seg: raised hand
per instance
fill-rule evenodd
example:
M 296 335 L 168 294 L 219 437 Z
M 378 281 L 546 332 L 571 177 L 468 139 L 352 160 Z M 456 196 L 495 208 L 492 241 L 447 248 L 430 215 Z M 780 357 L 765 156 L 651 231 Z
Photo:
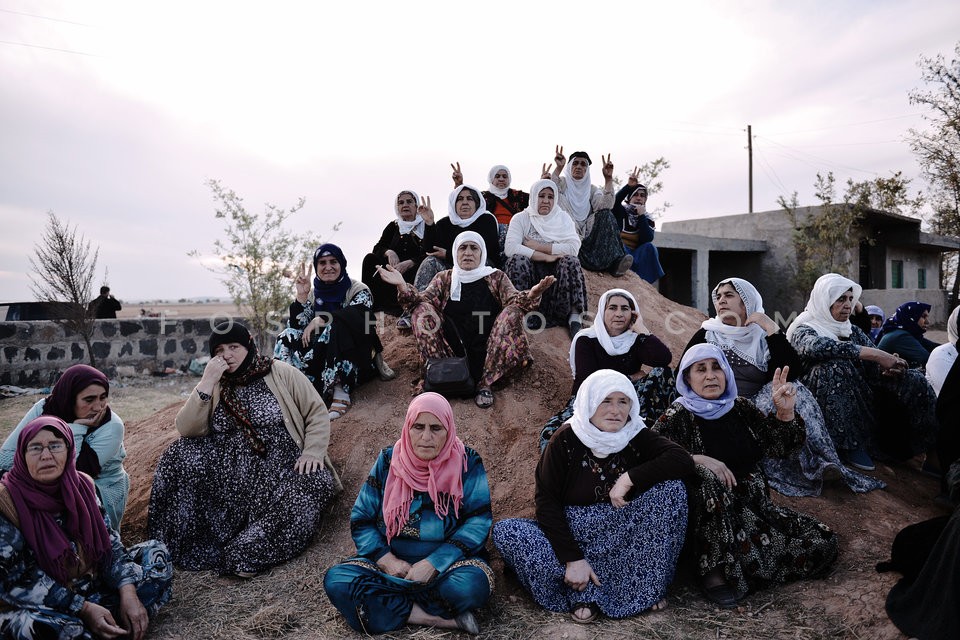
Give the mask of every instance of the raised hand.
M 543 162 L 542 167 L 541 179 L 551 179 L 552 175 L 551 172 L 553 167 L 552 163 L 548 164 Z
M 779 331 L 779 327 L 774 320 L 762 312 L 754 312 L 748 316 L 743 326 L 747 326 L 753 324 L 757 324 L 766 331 L 768 335 L 773 335 Z
M 614 169 L 610 154 L 606 154 L 608 155 L 604 158 L 601 154 L 602 165 L 602 175 L 606 181 L 612 181 Z
M 530 297 L 538 297 L 542 295 L 544 291 L 554 284 L 556 281 L 556 277 L 552 275 L 546 276 L 529 290 Z
M 556 164 L 556 172 L 560 172 L 566 164 L 566 158 L 563 153 L 563 147 L 560 145 L 555 145 L 555 151 L 554 164 Z
M 461 171 L 459 162 L 451 163 L 452 175 L 453 182 L 455 187 L 460 187 L 463 183 L 463 176 Z
M 425 197 L 421 196 L 421 201 L 419 206 L 417 212 L 428 226 L 434 224 L 434 213 L 432 209 L 430 196 Z
M 791 421 L 794 417 L 794 410 L 796 399 L 796 388 L 794 384 L 788 381 L 789 367 L 785 367 L 776 369 L 771 383 L 772 387 L 772 397 L 778 419 L 782 421 Z
M 389 265 L 381 265 L 376 268 L 376 274 L 380 277 L 383 282 L 399 287 L 404 286 L 405 281 L 401 272 Z
M 635 166 L 630 174 L 629 173 L 627 184 L 633 187 L 640 185 L 639 178 L 639 167 Z

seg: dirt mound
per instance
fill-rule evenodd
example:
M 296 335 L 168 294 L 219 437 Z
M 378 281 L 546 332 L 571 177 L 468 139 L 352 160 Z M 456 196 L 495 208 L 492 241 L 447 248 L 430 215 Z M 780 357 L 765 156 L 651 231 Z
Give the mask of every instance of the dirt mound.
M 815 515 L 841 534 L 841 553 L 836 572 L 827 580 L 793 584 L 756 595 L 757 607 L 789 601 L 812 616 L 809 620 L 776 619 L 786 615 L 775 605 L 764 612 L 769 625 L 820 631 L 791 637 L 821 637 L 820 633 L 844 636 L 855 629 L 859 637 L 890 638 L 901 637 L 884 616 L 883 598 L 898 576 L 874 573 L 874 563 L 887 558 L 893 535 L 906 524 L 938 515 L 930 500 L 936 492 L 936 483 L 909 466 L 887 467 L 879 464 L 877 475 L 887 481 L 891 489 L 858 496 L 842 488 L 830 488 L 819 498 L 792 499 L 775 496 L 779 503 Z M 495 391 L 496 403 L 488 410 L 478 409 L 470 399 L 452 402 L 461 438 L 483 456 L 489 476 L 495 519 L 533 515 L 533 476 L 538 453 L 538 434 L 546 419 L 563 407 L 569 397 L 571 378 L 568 361 L 569 337 L 565 328 L 552 328 L 530 338 L 534 364 Z M 420 370 L 417 353 L 410 335 L 400 335 L 389 321 L 382 333 L 386 360 L 398 373 L 392 382 L 372 382 L 356 392 L 350 413 L 333 423 L 330 453 L 341 474 L 346 490 L 332 509 L 316 547 L 324 544 L 323 557 L 345 557 L 354 552 L 349 530 L 349 509 L 379 450 L 395 441 Z M 179 402 L 128 428 L 126 465 L 131 477 L 131 490 L 124 523 L 124 536 L 128 544 L 144 537 L 150 485 L 157 458 L 176 435 L 173 425 Z M 595 310 L 599 294 L 612 287 L 628 288 L 637 298 L 647 327 L 671 348 L 676 366 L 685 344 L 706 316 L 694 309 L 680 306 L 660 296 L 655 289 L 632 274 L 618 280 L 606 274 L 587 273 L 591 310 Z M 519 593 L 515 580 L 503 580 L 501 564 L 494 564 L 511 603 Z M 709 608 L 694 593 L 689 606 L 709 615 Z M 169 632 L 177 623 L 172 610 L 168 625 L 162 631 Z

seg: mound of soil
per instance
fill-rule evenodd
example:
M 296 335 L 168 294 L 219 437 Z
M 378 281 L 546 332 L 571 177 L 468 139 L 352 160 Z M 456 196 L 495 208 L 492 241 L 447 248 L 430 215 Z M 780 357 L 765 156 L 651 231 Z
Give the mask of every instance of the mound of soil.
M 847 629 L 860 637 L 883 638 L 902 637 L 887 619 L 882 605 L 898 574 L 876 574 L 874 564 L 888 558 L 893 536 L 905 525 L 940 514 L 931 501 L 937 491 L 937 482 L 920 474 L 915 463 L 893 467 L 879 464 L 876 475 L 888 483 L 889 489 L 859 496 L 840 486 L 831 486 L 818 498 L 788 498 L 774 494 L 777 502 L 814 515 L 839 532 L 842 549 L 835 573 L 824 581 L 799 582 L 779 588 L 775 597 L 793 600 L 806 609 L 844 621 Z M 495 519 L 533 516 L 533 477 L 538 454 L 538 434 L 546 419 L 562 408 L 570 396 L 571 380 L 568 358 L 570 340 L 565 328 L 552 328 L 530 337 L 534 364 L 496 390 L 493 408 L 480 410 L 470 399 L 452 402 L 460 437 L 482 455 L 488 472 Z M 411 336 L 400 334 L 388 319 L 381 336 L 387 361 L 398 373 L 391 382 L 374 381 L 355 392 L 352 411 L 333 423 L 330 453 L 341 475 L 346 490 L 332 510 L 323 536 L 342 558 L 354 552 L 349 529 L 349 509 L 379 450 L 395 442 L 414 386 L 419 378 L 418 356 Z M 172 422 L 181 402 L 127 428 L 127 467 L 131 477 L 131 489 L 124 522 L 124 538 L 128 544 L 144 538 L 150 486 L 157 458 L 176 435 Z M 661 296 L 653 287 L 632 274 L 617 279 L 605 274 L 587 273 L 591 309 L 595 310 L 599 294 L 612 287 L 628 288 L 638 299 L 646 326 L 672 349 L 675 366 L 689 338 L 706 317 L 695 309 L 683 307 Z M 501 563 L 495 562 L 498 578 L 507 588 L 507 595 L 519 593 L 515 580 L 503 580 Z

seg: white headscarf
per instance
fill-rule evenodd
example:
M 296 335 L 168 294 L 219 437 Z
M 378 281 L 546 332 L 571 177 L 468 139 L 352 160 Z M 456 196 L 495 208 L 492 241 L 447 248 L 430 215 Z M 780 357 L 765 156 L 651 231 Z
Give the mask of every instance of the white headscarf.
M 414 205 L 416 209 L 419 198 L 417 194 L 410 190 L 403 190 L 396 195 L 395 202 L 395 214 L 401 235 L 407 235 L 412 232 L 419 238 L 423 239 L 425 228 L 425 224 L 419 213 L 416 213 L 414 219 L 410 221 L 403 220 L 399 213 L 399 205 L 397 200 L 402 194 L 407 193 L 412 195 L 415 202 Z
M 684 354 L 679 365 L 676 380 L 677 391 L 681 395 L 674 401 L 697 416 L 707 420 L 720 418 L 732 409 L 737 399 L 737 388 L 735 378 L 731 367 L 722 350 L 718 346 L 708 343 L 702 343 L 693 346 Z M 713 400 L 705 399 L 694 391 L 686 381 L 685 372 L 696 363 L 711 358 L 716 359 L 723 371 L 725 379 L 725 388 L 723 394 L 718 398 Z
M 458 302 L 461 298 L 461 284 L 466 283 L 472 283 L 492 273 L 497 269 L 486 265 L 487 252 L 483 238 L 478 233 L 471 231 L 461 232 L 455 239 L 452 247 L 454 267 L 452 271 L 450 299 Z M 468 270 L 461 269 L 457 263 L 457 251 L 459 246 L 468 241 L 475 242 L 482 249 L 478 267 Z
M 584 177 L 579 180 L 574 179 L 571 174 L 572 159 L 565 165 L 564 174 L 566 182 L 565 196 L 570 207 L 569 214 L 578 222 L 582 222 L 587 219 L 591 211 L 591 201 L 592 189 L 589 160 Z
M 577 342 L 581 337 L 597 339 L 608 355 L 622 355 L 628 352 L 633 346 L 639 334 L 633 328 L 634 320 L 625 332 L 617 336 L 610 336 L 603 321 L 606 305 L 611 297 L 618 296 L 626 298 L 636 316 L 640 317 L 639 307 L 635 298 L 631 293 L 623 289 L 611 289 L 602 294 L 599 300 L 597 314 L 592 326 L 578 331 L 571 343 L 569 351 L 569 360 L 573 376 L 576 377 L 575 356 L 575 347 Z
M 546 242 L 555 243 L 574 243 L 579 247 L 581 240 L 573 222 L 558 204 L 559 198 L 559 191 L 556 184 L 552 180 L 543 179 L 534 183 L 531 187 L 529 205 L 524 211 L 528 216 L 532 227 Z M 537 199 L 540 192 L 546 188 L 552 189 L 555 197 L 553 209 L 547 215 L 542 215 L 537 212 Z
M 830 312 L 830 308 L 839 297 L 848 290 L 852 290 L 853 298 L 852 304 L 855 306 L 862 293 L 862 287 L 854 281 L 835 273 L 829 273 L 822 276 L 816 281 L 804 310 L 790 325 L 785 333 L 789 341 L 799 325 L 805 324 L 816 330 L 819 335 L 837 340 L 841 338 L 848 338 L 852 332 L 852 326 L 849 320 L 842 322 L 836 321 Z
M 512 179 L 512 175 L 508 167 L 501 165 L 496 165 L 491 168 L 488 174 L 489 190 L 487 191 L 500 198 L 504 198 L 507 196 Z M 502 189 L 495 186 L 493 181 L 496 173 L 501 170 L 506 171 L 508 179 L 507 186 Z
M 493 216 L 493 214 L 487 211 L 485 207 L 485 202 L 479 190 L 469 185 L 461 185 L 453 190 L 449 197 L 448 212 L 448 216 L 452 224 L 459 227 L 465 228 L 469 226 L 484 214 Z M 461 191 L 465 189 L 469 189 L 474 192 L 479 200 L 478 208 L 472 216 L 466 219 L 462 219 L 456 211 L 456 200 Z
M 566 423 L 570 425 L 575 435 L 597 458 L 604 458 L 623 449 L 646 426 L 639 414 L 639 401 L 633 385 L 624 374 L 609 369 L 600 369 L 586 378 L 577 393 L 574 403 L 574 413 Z M 622 392 L 631 402 L 629 416 L 625 425 L 617 432 L 605 432 L 593 425 L 590 420 L 603 400 L 614 392 Z
M 953 310 L 948 318 L 946 328 L 949 342 L 956 346 L 958 343 L 958 316 L 960 316 L 960 306 L 956 306 Z
M 766 339 L 767 335 L 765 330 L 757 324 L 742 326 L 739 323 L 735 326 L 725 324 L 720 320 L 719 315 L 702 322 L 701 327 L 706 330 L 706 340 L 726 351 L 731 351 L 762 371 L 766 371 L 770 354 Z M 722 285 L 729 284 L 737 291 L 744 305 L 747 317 L 756 312 L 764 312 L 762 298 L 756 288 L 748 281 L 738 278 L 729 278 L 720 282 L 712 291 L 713 301 L 716 309 L 716 298 L 718 290 Z

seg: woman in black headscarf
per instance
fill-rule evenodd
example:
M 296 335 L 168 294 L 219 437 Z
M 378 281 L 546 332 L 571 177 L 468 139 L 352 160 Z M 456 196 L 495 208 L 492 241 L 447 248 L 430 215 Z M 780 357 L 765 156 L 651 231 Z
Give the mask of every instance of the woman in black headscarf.
M 383 348 L 376 331 L 372 294 L 367 284 L 351 279 L 347 273 L 347 261 L 339 246 L 327 242 L 316 249 L 313 259 L 315 276 L 311 284 L 305 264 L 295 278 L 296 299 L 291 303 L 287 328 L 278 335 L 273 357 L 300 369 L 312 381 L 328 407 L 330 420 L 342 417 L 352 405 L 350 395 L 353 389 L 379 374 L 384 381 L 393 378 L 395 374 L 383 361 L 382 352 Z
M 296 368 L 259 354 L 247 329 L 236 322 L 218 324 L 210 340 L 211 357 L 201 380 L 176 417 L 176 428 L 182 437 L 171 444 L 158 461 L 150 501 L 148 528 L 152 536 L 165 542 L 177 566 L 190 570 L 215 570 L 245 578 L 295 557 L 309 544 L 320 527 L 324 507 L 341 485 L 326 454 L 330 430 L 327 410 L 313 386 Z

